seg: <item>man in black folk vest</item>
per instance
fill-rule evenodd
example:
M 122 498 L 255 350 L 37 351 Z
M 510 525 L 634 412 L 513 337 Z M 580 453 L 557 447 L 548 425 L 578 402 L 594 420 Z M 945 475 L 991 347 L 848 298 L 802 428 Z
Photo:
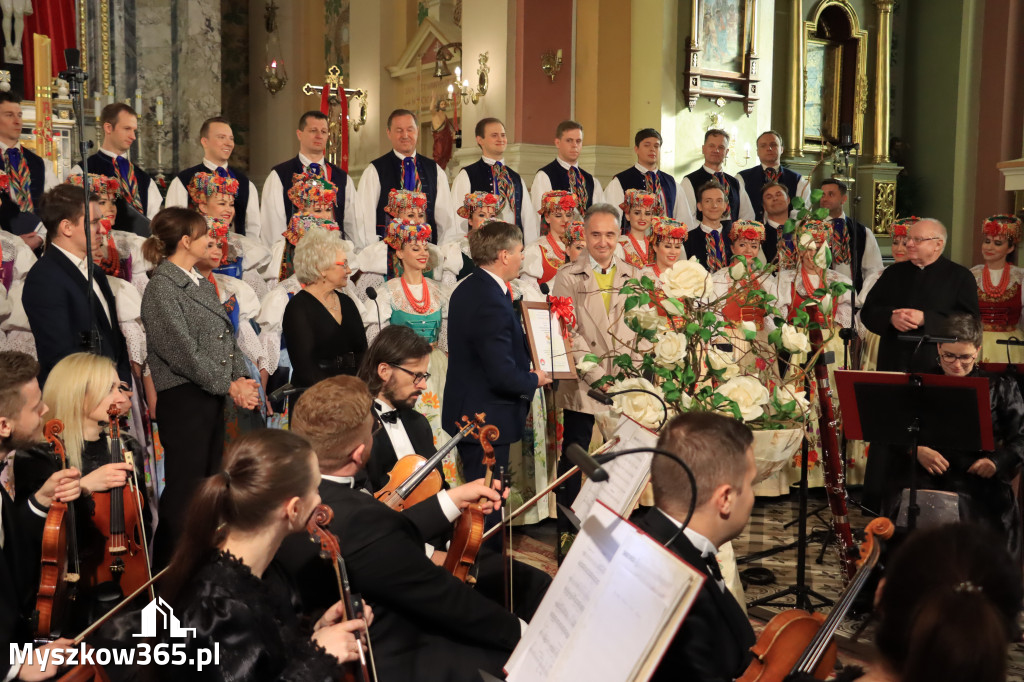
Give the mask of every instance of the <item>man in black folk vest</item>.
M 859 222 L 855 222 L 843 212 L 847 199 L 847 186 L 841 181 L 834 178 L 823 179 L 820 187 L 823 193 L 820 202 L 821 207 L 829 210 L 828 220 L 832 225 L 832 239 L 830 245 L 834 261 L 831 268 L 853 279 L 857 293 L 862 287 L 864 280 L 883 269 L 882 257 L 876 240 L 872 232 L 864 225 Z M 853 255 L 855 252 L 857 256 L 854 263 Z M 858 301 L 858 306 L 863 302 Z
M 114 224 L 114 229 L 137 233 L 143 236 L 149 236 L 148 222 L 159 212 L 163 199 L 157 185 L 145 171 L 132 163 L 128 157 L 132 145 L 136 139 L 138 127 L 138 116 L 134 109 L 127 104 L 116 102 L 104 107 L 101 113 L 104 137 L 100 150 L 88 157 L 88 172 L 118 179 L 120 184 L 120 195 L 117 200 L 117 217 Z M 71 169 L 71 174 L 82 174 L 81 164 Z
M 686 175 L 680 183 L 679 202 L 676 211 L 675 219 L 683 221 L 690 230 L 699 225 L 703 218 L 695 191 L 711 180 L 717 181 L 726 191 L 729 210 L 722 218 L 725 232 L 733 220 L 754 220 L 754 212 L 747 194 L 743 191 L 737 178 L 724 172 L 723 167 L 728 152 L 729 136 L 726 131 L 719 129 L 710 129 L 705 134 L 702 150 L 704 161 L 702 167 Z
M 328 117 L 319 110 L 312 110 L 304 113 L 299 120 L 296 133 L 299 144 L 299 152 L 297 156 L 277 165 L 272 169 L 263 186 L 259 238 L 270 248 L 280 241 L 295 208 L 288 196 L 288 191 L 292 187 L 294 175 L 304 173 L 308 169 L 324 177 L 337 187 L 337 198 L 334 210 L 335 221 L 341 227 L 343 239 L 353 239 L 358 230 L 360 216 L 354 183 L 345 171 L 326 160 L 325 153 L 328 137 Z
M 504 123 L 496 118 L 484 118 L 477 122 L 475 132 L 476 142 L 482 152 L 481 159 L 461 169 L 452 184 L 452 200 L 455 205 L 462 205 L 466 195 L 472 192 L 488 192 L 505 198 L 504 209 L 494 219 L 516 225 L 523 231 L 525 244 L 529 244 L 539 238 L 539 216 L 534 210 L 530 196 L 520 175 L 504 164 L 503 157 L 507 144 L 507 137 Z M 456 217 L 459 233 L 467 233 L 467 220 Z
M 9 188 L 0 199 L 0 227 L 19 236 L 34 250 L 40 249 L 44 241 L 45 229 L 36 213 L 42 194 L 59 183 L 51 165 L 37 155 L 21 146 L 20 137 L 22 130 L 22 112 L 20 100 L 11 93 L 0 93 L 0 150 L 4 156 L 2 170 L 8 174 Z
M 190 207 L 188 187 L 194 176 L 200 172 L 214 173 L 222 177 L 230 177 L 238 180 L 239 188 L 235 203 L 234 231 L 238 234 L 249 235 L 257 238 L 261 231 L 259 198 L 255 186 L 248 177 L 240 169 L 227 165 L 235 145 L 232 129 L 229 121 L 220 115 L 205 120 L 200 130 L 200 143 L 205 153 L 201 163 L 181 171 L 171 182 L 167 192 L 165 203 L 167 207 Z
M 426 222 L 433 227 L 431 241 L 438 244 L 452 239 L 459 234 L 455 218 L 455 211 L 447 177 L 443 169 L 432 159 L 417 153 L 419 125 L 417 116 L 412 111 L 397 108 L 389 116 L 387 122 L 387 134 L 393 149 L 369 163 L 364 171 L 359 184 L 359 203 L 362 214 L 361 230 L 353 239 L 357 248 L 362 249 L 382 239 L 391 218 L 384 210 L 388 202 L 388 196 L 391 189 L 419 191 L 427 195 Z
M 576 195 L 579 211 L 583 214 L 592 204 L 605 202 L 604 195 L 600 182 L 589 173 L 579 168 L 578 161 L 583 145 L 583 126 L 577 122 L 566 119 L 557 126 L 554 144 L 556 148 L 556 159 L 537 171 L 531 187 L 531 198 L 535 206 L 540 206 L 544 194 L 552 190 L 571 191 Z
M 626 189 L 636 189 L 659 195 L 666 215 L 674 219 L 677 196 L 677 183 L 673 177 L 659 168 L 662 138 L 659 132 L 651 127 L 636 132 L 634 149 L 638 161 L 634 166 L 619 173 L 612 179 L 604 191 L 605 202 L 617 207 L 624 202 Z M 624 215 L 621 220 L 621 225 L 624 235 L 630 231 Z
M 769 182 L 776 182 L 786 187 L 790 197 L 800 197 L 810 207 L 811 195 L 810 182 L 798 173 L 781 165 L 780 159 L 785 147 L 780 134 L 773 130 L 769 130 L 762 133 L 757 140 L 758 165 L 740 172 L 738 178 L 741 190 L 745 191 L 754 211 L 757 220 L 763 222 L 762 187 Z

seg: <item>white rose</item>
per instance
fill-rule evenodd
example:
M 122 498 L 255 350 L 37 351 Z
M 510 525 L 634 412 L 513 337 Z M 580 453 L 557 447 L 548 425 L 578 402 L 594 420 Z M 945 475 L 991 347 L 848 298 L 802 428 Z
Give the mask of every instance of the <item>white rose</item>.
M 757 325 L 752 321 L 746 320 L 741 322 L 740 327 L 741 330 L 746 331 L 757 332 Z
M 739 408 L 743 421 L 750 421 L 756 419 L 764 414 L 764 410 L 762 406 L 769 402 L 770 393 L 756 378 L 749 376 L 739 376 L 731 379 L 717 389 L 716 393 L 733 401 Z M 725 410 L 724 404 L 721 409 Z
M 638 306 L 625 313 L 625 319 L 636 319 L 642 329 L 656 329 L 659 325 L 659 316 L 656 309 L 652 305 L 648 304 L 643 306 Z
M 654 351 L 655 359 L 655 363 L 663 367 L 672 367 L 682 362 L 686 358 L 687 343 L 687 339 L 685 335 L 677 332 L 666 332 L 658 335 Z
M 591 361 L 586 360 L 582 360 L 576 364 L 576 368 L 579 373 L 583 375 L 588 373 L 599 366 L 599 363 Z
M 822 299 L 819 304 L 819 308 L 824 315 L 828 315 L 832 312 L 833 306 L 833 300 L 832 295 L 827 293 Z
M 822 269 L 828 269 L 830 257 L 830 250 L 827 244 L 822 244 L 815 254 L 813 261 L 816 266 Z
M 656 429 L 660 426 L 665 415 L 663 403 L 654 396 L 647 393 L 637 392 L 631 392 L 613 397 L 614 405 L 618 410 L 647 428 Z M 634 377 L 613 384 L 610 389 L 611 393 L 632 389 L 641 389 L 653 392 L 663 398 L 663 391 L 644 378 Z
M 781 329 L 781 341 L 784 349 L 792 353 L 808 353 L 811 349 L 810 341 L 807 335 L 792 325 L 788 324 L 784 324 Z
M 729 380 L 738 375 L 740 371 L 740 367 L 731 354 L 712 346 L 708 348 L 708 353 L 706 357 L 706 362 L 710 369 L 715 370 L 724 370 L 722 380 Z
M 806 250 L 814 241 L 814 236 L 806 232 L 800 235 L 799 244 L 800 248 Z
M 708 272 L 695 258 L 683 261 L 677 261 L 669 270 L 662 274 L 661 279 L 664 290 L 668 296 L 679 299 L 686 298 L 699 298 L 712 291 L 712 281 L 711 276 Z
M 738 281 L 744 279 L 747 275 L 747 266 L 742 261 L 738 260 L 730 266 L 729 271 L 730 276 L 733 280 Z
M 792 385 L 787 384 L 777 387 L 777 398 L 780 405 L 785 404 L 791 401 L 796 401 L 796 411 L 802 414 L 808 414 L 810 406 L 805 390 L 801 388 L 799 389 Z

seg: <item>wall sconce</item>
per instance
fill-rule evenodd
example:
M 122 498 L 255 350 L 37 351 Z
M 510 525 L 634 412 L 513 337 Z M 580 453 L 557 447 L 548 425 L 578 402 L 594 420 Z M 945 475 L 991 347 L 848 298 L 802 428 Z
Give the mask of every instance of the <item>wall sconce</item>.
M 457 66 L 455 69 L 455 83 L 448 86 L 448 92 L 450 96 L 457 90 L 464 104 L 473 103 L 474 105 L 478 103 L 480 99 L 486 95 L 489 85 L 489 78 L 488 53 L 479 54 L 478 80 L 476 90 L 470 87 L 468 79 L 460 80 L 462 75 L 461 68 Z
M 550 79 L 553 82 L 557 74 L 560 70 L 563 60 L 562 53 L 562 49 L 558 49 L 557 52 L 548 51 L 541 55 L 541 65 L 544 72 Z
M 281 58 L 280 38 L 277 29 L 276 15 L 279 8 L 272 0 L 266 4 L 265 15 L 265 25 L 267 33 L 266 62 L 264 74 L 261 79 L 267 90 L 273 95 L 284 87 L 288 79 L 287 73 Z

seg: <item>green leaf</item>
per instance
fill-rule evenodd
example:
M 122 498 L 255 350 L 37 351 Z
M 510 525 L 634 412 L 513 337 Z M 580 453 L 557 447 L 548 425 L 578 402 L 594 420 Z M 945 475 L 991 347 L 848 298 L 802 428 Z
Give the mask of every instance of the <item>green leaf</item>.
M 828 217 L 829 213 L 828 209 L 822 208 L 818 208 L 813 211 L 814 217 L 819 220 L 824 220 Z
M 699 334 L 699 335 L 704 342 L 710 342 L 712 335 L 712 330 L 707 328 L 701 328 Z
M 633 365 L 631 356 L 627 353 L 616 356 L 613 364 L 618 367 L 625 369 L 632 369 Z
M 802 197 L 796 196 L 791 199 L 791 203 L 794 209 L 798 210 L 805 207 L 805 203 Z
M 784 234 L 789 235 L 794 233 L 796 228 L 796 222 L 792 218 L 788 218 L 786 222 L 783 230 Z
M 601 358 L 595 354 L 591 353 L 587 353 L 583 358 L 583 362 L 590 362 L 599 363 L 601 362 Z
M 641 282 L 642 286 L 646 289 L 651 290 L 655 289 L 655 281 L 646 275 L 642 277 Z
M 714 325 L 717 319 L 716 313 L 710 311 L 706 311 L 702 317 L 702 325 L 706 326 L 710 325 Z
M 821 198 L 823 195 L 823 191 L 820 189 L 813 189 L 811 193 L 811 201 L 815 204 L 819 203 Z
M 687 312 L 685 305 L 680 301 L 674 298 L 666 298 L 663 302 L 663 307 L 667 309 L 669 305 L 675 309 L 676 314 L 683 315 Z
M 696 322 L 692 322 L 686 325 L 685 334 L 688 336 L 692 336 L 697 333 L 698 329 L 700 329 L 700 325 Z
M 744 329 L 743 331 L 745 340 L 749 341 L 753 341 L 756 337 L 756 331 Z
M 629 311 L 638 306 L 639 297 L 635 295 L 631 296 L 627 296 L 624 306 L 624 311 Z

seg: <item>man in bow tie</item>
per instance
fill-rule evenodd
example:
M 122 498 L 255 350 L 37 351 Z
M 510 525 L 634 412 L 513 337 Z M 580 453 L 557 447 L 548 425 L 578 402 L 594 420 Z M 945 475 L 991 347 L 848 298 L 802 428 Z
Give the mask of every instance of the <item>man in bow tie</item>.
M 117 201 L 117 217 L 113 228 L 142 235 L 149 236 L 148 222 L 159 212 L 163 200 L 159 189 L 148 173 L 131 162 L 129 158 L 130 148 L 137 138 L 138 124 L 138 115 L 132 107 L 119 101 L 105 106 L 101 113 L 104 136 L 103 142 L 98 152 L 88 157 L 88 172 L 118 178 L 120 185 L 120 195 Z M 80 164 L 71 169 L 71 175 L 83 173 Z
M 861 290 L 864 280 L 883 269 L 882 256 L 874 235 L 865 225 L 854 221 L 843 211 L 848 198 L 848 189 L 845 183 L 835 178 L 826 178 L 821 184 L 822 196 L 820 202 L 820 206 L 829 210 L 829 220 L 832 225 L 832 235 L 830 247 L 834 258 L 833 269 L 852 279 L 857 293 Z M 852 262 L 854 253 L 858 254 L 856 262 Z
M 753 437 L 750 429 L 735 419 L 710 412 L 688 412 L 675 417 L 661 430 L 657 447 L 673 453 L 691 469 L 696 482 L 696 506 L 689 525 L 682 527 L 689 510 L 691 487 L 682 467 L 663 456 L 654 457 L 651 468 L 651 482 L 656 506 L 635 521 L 639 528 L 707 576 L 691 608 L 651 680 L 683 680 L 702 682 L 732 680 L 743 674 L 751 658 L 749 650 L 755 642 L 754 632 L 741 607 L 722 579 L 717 555 L 723 546 L 741 533 L 749 519 L 754 500 L 753 481 L 757 471 L 752 447 Z
M 44 192 L 57 185 L 58 180 L 52 169 L 52 164 L 45 163 L 42 158 L 21 146 L 20 138 L 22 131 L 22 110 L 20 100 L 9 92 L 0 94 L 0 151 L 3 157 L 3 165 L 0 169 L 7 173 L 9 180 L 9 189 L 0 196 L 0 227 L 19 236 L 34 250 L 40 250 L 45 237 L 45 229 L 37 215 L 38 206 Z
M 233 133 L 230 122 L 222 116 L 216 116 L 205 120 L 200 129 L 200 143 L 203 149 L 203 158 L 201 163 L 181 171 L 171 182 L 168 188 L 165 202 L 167 207 L 191 207 L 187 189 L 193 178 L 199 172 L 215 173 L 217 176 L 235 178 L 238 182 L 238 193 L 234 200 L 235 214 L 232 223 L 233 231 L 238 234 L 258 237 L 261 231 L 259 197 L 255 186 L 244 172 L 235 167 L 229 166 L 229 160 L 235 146 Z
M 701 149 L 704 159 L 703 165 L 685 176 L 681 182 L 674 214 L 675 219 L 683 221 L 692 231 L 704 219 L 696 191 L 713 180 L 719 183 L 725 190 L 728 208 L 722 218 L 726 228 L 735 220 L 755 220 L 754 210 L 747 193 L 741 190 L 740 182 L 736 177 L 724 172 L 724 165 L 729 151 L 730 137 L 726 131 L 719 129 L 709 129 L 704 135 L 704 143 Z
M 268 175 L 263 187 L 259 238 L 269 249 L 284 241 L 283 233 L 296 209 L 288 195 L 296 175 L 309 173 L 323 177 L 337 187 L 337 197 L 334 209 L 335 220 L 342 229 L 342 238 L 351 240 L 355 238 L 360 216 L 355 185 L 348 173 L 328 161 L 325 157 L 329 133 L 329 122 L 327 116 L 317 109 L 305 112 L 299 119 L 296 132 L 299 145 L 299 155 L 275 166 Z M 271 262 L 280 262 L 275 258 Z

